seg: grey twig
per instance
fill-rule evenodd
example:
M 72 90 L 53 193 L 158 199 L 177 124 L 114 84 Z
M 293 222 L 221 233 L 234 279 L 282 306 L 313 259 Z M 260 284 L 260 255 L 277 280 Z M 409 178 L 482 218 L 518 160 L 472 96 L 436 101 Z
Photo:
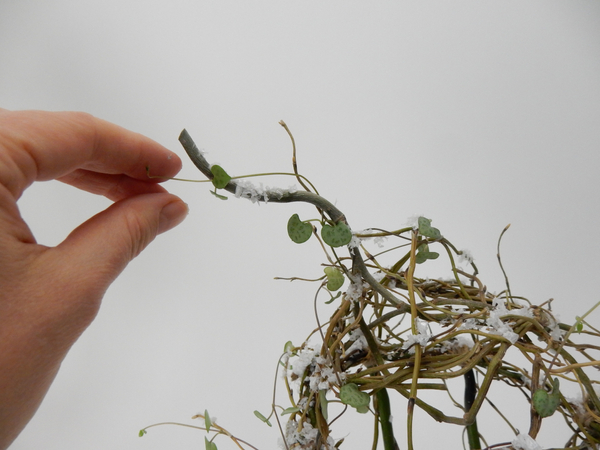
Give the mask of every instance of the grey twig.
M 326 199 L 314 193 L 306 191 L 289 191 L 273 190 L 271 191 L 265 191 L 259 201 L 265 201 L 277 203 L 281 203 L 302 202 L 312 204 L 324 212 L 330 218 L 333 223 L 343 222 L 348 225 L 345 215 L 339 209 Z M 358 248 L 349 246 L 350 251 L 354 267 L 361 275 L 364 280 L 376 291 L 392 304 L 403 307 L 406 303 L 395 296 L 386 288 L 374 279 L 365 265 Z M 210 169 L 212 167 L 204 157 L 185 128 L 179 136 L 179 140 L 191 160 L 195 165 L 208 179 L 212 179 L 213 175 Z M 224 189 L 229 192 L 235 194 L 238 188 L 238 184 L 236 180 L 231 180 Z

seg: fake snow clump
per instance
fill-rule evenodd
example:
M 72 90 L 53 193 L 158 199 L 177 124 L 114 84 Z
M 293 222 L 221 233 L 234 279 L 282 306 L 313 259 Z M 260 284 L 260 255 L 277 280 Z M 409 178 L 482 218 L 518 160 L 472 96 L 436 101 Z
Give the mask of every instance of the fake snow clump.
M 425 322 L 417 317 L 416 323 L 418 334 L 414 335 L 408 335 L 402 346 L 402 350 L 408 350 L 410 354 L 415 354 L 415 344 L 421 345 L 422 347 L 426 345 L 432 336 Z
M 326 442 L 321 441 L 319 446 L 319 434 L 317 429 L 312 427 L 310 423 L 306 421 L 302 423 L 302 428 L 298 429 L 299 425 L 297 421 L 289 421 L 286 426 L 285 440 L 289 449 L 308 450 L 334 450 L 334 440 L 329 436 Z M 281 449 L 286 449 L 286 447 L 280 438 L 279 445 Z
M 236 189 L 235 194 L 236 198 L 246 198 L 250 200 L 254 203 L 261 201 L 268 202 L 270 198 L 274 198 L 278 199 L 282 198 L 284 194 L 296 192 L 297 188 L 293 186 L 286 190 L 279 188 L 269 188 L 267 185 L 265 188 L 261 182 L 258 187 L 248 180 L 236 180 Z
M 471 264 L 474 260 L 474 258 L 470 251 L 466 249 L 462 249 L 464 250 L 461 250 L 459 255 L 458 258 L 458 263 L 467 265 Z
M 501 317 L 513 313 L 513 311 L 508 311 L 506 304 L 502 302 L 500 298 L 496 297 L 493 301 L 494 310 L 490 311 L 490 315 L 486 322 L 486 323 L 491 329 L 490 331 L 494 334 L 499 334 L 508 340 L 513 344 L 517 342 L 519 335 L 513 331 L 509 324 L 502 321 Z
M 358 352 L 368 348 L 368 344 L 366 339 L 364 335 L 360 329 L 357 329 L 350 332 L 348 342 L 353 342 L 346 351 L 346 355 L 350 355 L 356 352 Z
M 369 285 L 363 281 L 361 275 L 350 275 L 351 281 L 352 281 L 345 294 L 346 298 L 347 298 L 354 303 L 360 299 L 363 294 L 363 290 L 369 288 Z
M 320 356 L 316 350 L 307 347 L 301 350 L 291 364 L 292 368 L 290 377 L 292 381 L 301 380 L 308 368 L 310 375 L 305 379 L 309 384 L 311 391 L 315 392 L 323 390 L 329 390 L 333 386 L 338 386 L 340 381 L 344 381 L 346 377 L 345 373 L 336 374 L 331 362 L 326 358 Z
M 511 443 L 515 450 L 543 450 L 541 446 L 530 436 L 524 433 L 520 433 Z

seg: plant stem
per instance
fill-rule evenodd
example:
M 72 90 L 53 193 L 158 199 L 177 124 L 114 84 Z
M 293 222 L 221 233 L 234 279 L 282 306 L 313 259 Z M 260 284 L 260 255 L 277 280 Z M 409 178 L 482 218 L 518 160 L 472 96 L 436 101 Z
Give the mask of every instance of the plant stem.
M 469 412 L 472 406 L 476 396 L 477 388 L 474 371 L 471 369 L 464 374 L 465 384 L 465 390 L 464 403 L 466 412 Z M 473 422 L 466 427 L 470 450 L 480 450 L 481 446 L 476 418 L 475 418 Z
M 410 257 L 410 262 L 406 276 L 406 280 L 411 310 L 411 329 L 413 336 L 419 334 L 417 323 L 418 314 L 417 309 L 414 288 L 414 274 L 416 263 L 416 253 L 418 238 L 417 232 L 413 231 L 412 233 Z M 414 344 L 414 352 L 415 356 L 409 402 L 408 402 L 407 425 L 408 449 L 413 450 L 413 441 L 412 437 L 413 431 L 413 427 L 414 407 L 417 395 L 417 385 L 419 376 L 421 356 L 422 349 L 420 344 Z
M 395 439 L 391 419 L 391 411 L 389 397 L 386 389 L 381 389 L 376 394 L 377 403 L 378 407 L 379 419 L 381 427 L 384 450 L 399 450 L 399 447 Z

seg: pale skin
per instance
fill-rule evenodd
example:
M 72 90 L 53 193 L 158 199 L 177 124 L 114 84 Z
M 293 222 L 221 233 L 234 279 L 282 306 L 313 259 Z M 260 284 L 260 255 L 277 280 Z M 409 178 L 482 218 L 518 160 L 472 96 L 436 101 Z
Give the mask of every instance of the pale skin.
M 12 112 L 0 109 L 0 449 L 6 449 L 31 419 L 42 401 L 70 348 L 95 317 L 107 288 L 123 270 L 157 235 L 178 225 L 187 215 L 186 204 L 146 175 L 146 166 L 151 166 L 153 175 L 172 178 L 181 168 L 181 160 L 172 152 L 146 137 L 83 113 L 53 113 L 37 111 Z M 17 202 L 24 190 L 34 182 L 55 179 L 91 193 L 105 196 L 115 202 L 111 206 L 80 225 L 57 247 L 40 246 L 19 213 Z

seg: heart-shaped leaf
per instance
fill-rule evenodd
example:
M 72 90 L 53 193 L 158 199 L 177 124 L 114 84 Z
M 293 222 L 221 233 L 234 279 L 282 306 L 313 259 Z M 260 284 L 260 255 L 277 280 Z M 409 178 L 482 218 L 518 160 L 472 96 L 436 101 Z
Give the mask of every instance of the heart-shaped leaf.
M 441 238 L 441 234 L 438 228 L 431 227 L 431 220 L 424 217 L 419 217 L 418 219 L 419 233 L 424 236 L 433 239 L 437 239 Z
M 205 437 L 205 450 L 217 450 L 217 446 L 216 445 L 214 442 L 210 441 Z
M 217 165 L 213 165 L 210 170 L 213 175 L 212 184 L 217 188 L 221 189 L 226 187 L 229 182 L 230 182 L 231 178 L 221 166 Z
M 439 253 L 435 252 L 430 252 L 427 244 L 423 242 L 417 249 L 417 253 L 415 258 L 416 264 L 420 264 L 424 262 L 429 259 L 436 259 L 439 257 Z
M 299 218 L 298 214 L 293 214 L 288 221 L 287 228 L 288 234 L 292 241 L 296 243 L 302 243 L 307 241 L 311 237 L 313 229 L 311 224 L 306 222 L 302 222 Z
M 368 406 L 370 402 L 370 396 L 365 393 L 360 391 L 357 385 L 353 383 L 343 385 L 340 390 L 339 397 L 342 402 L 343 403 L 356 408 L 357 412 L 362 413 L 368 412 Z
M 555 412 L 559 405 L 561 400 L 560 401 L 559 379 L 555 378 L 552 383 L 553 387 L 552 392 L 549 394 L 544 388 L 537 389 L 532 398 L 533 407 L 542 418 L 551 416 Z
M 345 280 L 342 272 L 338 269 L 334 267 L 325 267 L 324 271 L 327 277 L 327 283 L 326 288 L 331 291 L 336 291 L 340 289 L 344 283 Z
M 323 225 L 321 232 L 321 236 L 326 243 L 332 247 L 338 247 L 348 245 L 352 239 L 352 233 L 349 227 L 344 222 L 340 222 L 332 226 L 327 224 Z

